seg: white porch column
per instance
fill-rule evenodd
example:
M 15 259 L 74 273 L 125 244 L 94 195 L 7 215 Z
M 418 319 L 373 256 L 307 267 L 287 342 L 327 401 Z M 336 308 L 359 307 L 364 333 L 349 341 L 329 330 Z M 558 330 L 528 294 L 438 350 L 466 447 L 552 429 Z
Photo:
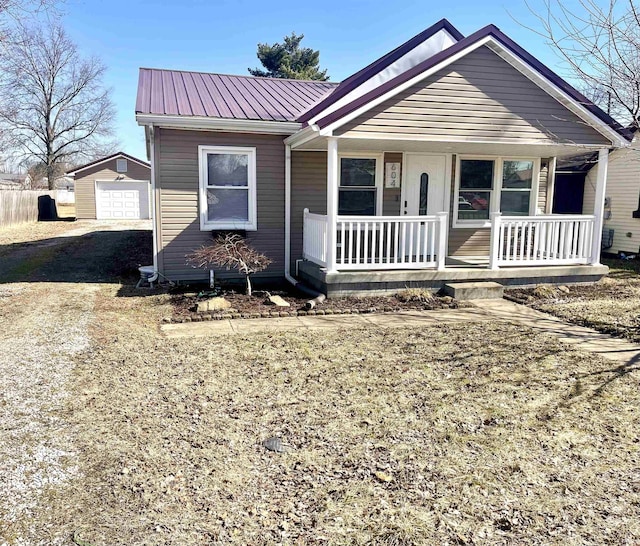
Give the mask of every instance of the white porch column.
M 501 212 L 494 212 L 490 214 L 491 227 L 490 232 L 490 246 L 489 265 L 489 269 L 494 270 L 499 269 L 498 261 L 500 256 L 500 234 Z
M 552 214 L 554 196 L 555 194 L 555 177 L 557 161 L 557 157 L 553 157 L 549 159 L 547 175 L 547 200 L 545 208 L 544 214 Z
M 591 257 L 590 262 L 593 266 L 599 264 L 600 260 L 604 210 L 604 204 L 606 188 L 606 184 L 608 165 L 608 149 L 599 149 L 598 162 L 596 169 L 596 182 L 595 195 L 594 214 L 595 218 L 593 226 L 594 233 L 592 239 Z
M 328 137 L 327 156 L 327 245 L 326 253 L 327 272 L 336 272 L 336 267 L 337 226 L 338 204 L 339 167 L 338 158 L 338 139 L 335 137 Z

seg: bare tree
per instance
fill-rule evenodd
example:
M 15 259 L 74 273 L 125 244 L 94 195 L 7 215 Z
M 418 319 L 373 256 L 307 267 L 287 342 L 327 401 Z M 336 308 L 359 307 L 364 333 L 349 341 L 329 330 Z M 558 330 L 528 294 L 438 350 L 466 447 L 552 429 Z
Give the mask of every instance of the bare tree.
M 214 242 L 197 250 L 186 256 L 187 262 L 195 267 L 208 267 L 212 265 L 235 269 L 246 277 L 247 296 L 252 296 L 252 288 L 250 280 L 250 275 L 264 270 L 271 264 L 272 260 L 251 246 L 246 239 L 237 234 L 227 233 L 217 236 Z
M 0 58 L 0 128 L 3 136 L 23 159 L 44 164 L 49 187 L 53 189 L 55 179 L 60 173 L 63 164 L 94 158 L 95 149 L 104 149 L 104 140 L 112 134 L 112 126 L 115 113 L 109 90 L 103 86 L 104 64 L 97 58 L 82 58 L 61 26 L 54 24 L 41 27 L 20 28 L 9 43 L 5 43 Z
M 577 4 L 570 5 L 564 0 L 542 0 L 544 8 L 540 11 L 527 4 L 539 23 L 539 28 L 526 27 L 543 37 L 556 51 L 564 62 L 572 76 L 582 83 L 578 85 L 586 95 L 614 117 L 635 127 L 640 127 L 640 5 L 637 0 L 609 0 L 604 7 L 593 0 L 578 0 Z

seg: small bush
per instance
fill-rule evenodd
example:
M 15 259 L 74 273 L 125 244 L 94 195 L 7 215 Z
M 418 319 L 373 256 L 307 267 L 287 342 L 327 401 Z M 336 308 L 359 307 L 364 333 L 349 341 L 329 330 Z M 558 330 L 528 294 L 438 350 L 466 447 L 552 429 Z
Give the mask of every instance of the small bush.
M 434 295 L 429 289 L 425 288 L 413 287 L 415 288 L 408 288 L 396 294 L 396 296 L 400 301 L 405 302 L 411 302 L 428 303 L 434 300 Z
M 228 233 L 217 236 L 212 244 L 206 245 L 186 256 L 187 262 L 194 267 L 209 267 L 213 265 L 237 270 L 241 274 L 245 275 L 247 295 L 252 296 L 252 288 L 250 280 L 250 275 L 264 270 L 271 264 L 272 260 L 251 246 L 246 239 L 237 234 Z

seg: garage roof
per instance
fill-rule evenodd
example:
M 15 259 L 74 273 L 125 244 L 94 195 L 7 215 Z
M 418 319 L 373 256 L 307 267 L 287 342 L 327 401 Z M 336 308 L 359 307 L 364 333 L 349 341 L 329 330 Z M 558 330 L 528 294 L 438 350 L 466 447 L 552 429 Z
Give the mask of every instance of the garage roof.
M 121 158 L 127 159 L 139 164 L 144 167 L 150 168 L 150 164 L 147 162 L 136 158 L 130 155 L 123 152 L 119 152 L 109 156 L 95 160 L 91 162 L 84 165 L 78 167 L 64 174 L 71 175 L 75 175 L 79 172 L 96 166 L 102 163 L 110 161 L 114 159 Z

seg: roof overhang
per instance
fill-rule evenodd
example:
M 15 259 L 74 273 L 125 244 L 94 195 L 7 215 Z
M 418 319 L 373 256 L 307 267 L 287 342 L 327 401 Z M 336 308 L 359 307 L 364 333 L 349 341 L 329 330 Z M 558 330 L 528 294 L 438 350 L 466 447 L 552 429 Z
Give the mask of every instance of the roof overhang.
M 150 165 L 134 157 L 124 153 L 118 153 L 106 157 L 102 159 L 95 161 L 80 167 L 72 171 L 66 172 L 64 176 L 74 176 L 78 173 L 88 169 L 91 169 L 102 164 L 106 163 L 115 159 L 122 158 L 126 159 L 146 168 L 150 169 Z
M 302 124 L 297 122 L 248 120 L 242 119 L 230 119 L 190 116 L 159 115 L 136 113 L 136 120 L 140 126 L 154 126 L 164 128 L 169 128 L 199 130 L 211 130 L 233 132 L 284 135 L 292 135 L 301 129 Z
M 357 100 L 335 111 L 316 121 L 321 136 L 331 136 L 335 130 L 371 109 L 467 55 L 482 46 L 487 46 L 512 66 L 574 113 L 583 121 L 611 141 L 614 147 L 628 147 L 629 141 L 611 126 L 584 106 L 549 78 L 544 75 L 505 44 L 492 32 L 485 29 L 463 40 L 411 70 L 391 80 L 384 86 L 368 93 Z

